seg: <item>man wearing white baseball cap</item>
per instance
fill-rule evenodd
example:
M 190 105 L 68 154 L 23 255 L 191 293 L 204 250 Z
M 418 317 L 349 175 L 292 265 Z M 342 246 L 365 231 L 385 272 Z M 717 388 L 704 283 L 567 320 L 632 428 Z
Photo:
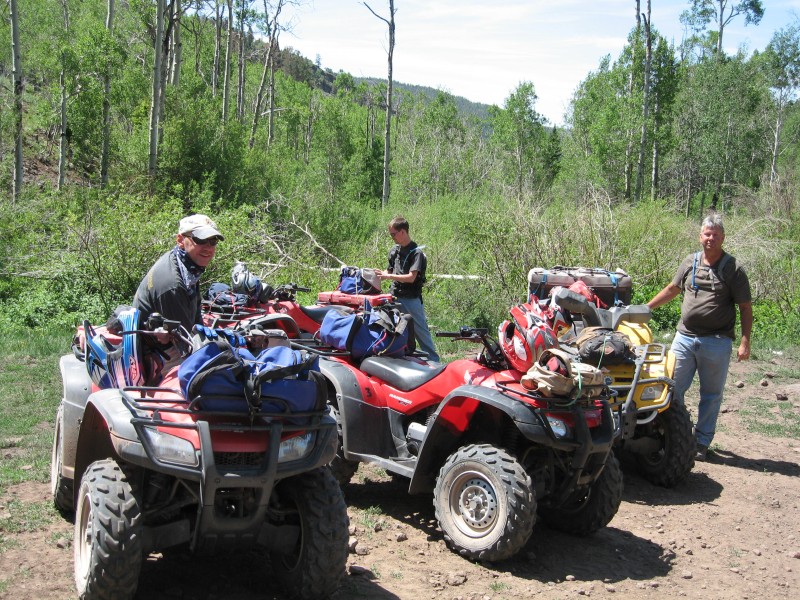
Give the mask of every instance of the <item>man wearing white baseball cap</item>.
M 181 219 L 176 240 L 176 246 L 161 256 L 151 268 L 140 284 L 133 301 L 133 306 L 140 311 L 140 316 L 142 323 L 153 313 L 159 313 L 166 319 L 179 321 L 190 333 L 195 324 L 202 324 L 201 313 L 201 296 L 199 286 L 199 281 L 205 269 L 214 257 L 218 242 L 225 239 L 212 219 L 202 214 L 195 214 Z

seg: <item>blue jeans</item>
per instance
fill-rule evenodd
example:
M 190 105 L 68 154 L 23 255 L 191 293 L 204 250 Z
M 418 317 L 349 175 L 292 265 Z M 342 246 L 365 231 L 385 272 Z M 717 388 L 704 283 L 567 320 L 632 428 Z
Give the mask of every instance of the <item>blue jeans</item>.
M 436 350 L 428 327 L 423 303 L 421 298 L 410 298 L 406 297 L 402 298 L 397 297 L 397 300 L 405 312 L 411 315 L 414 325 L 415 337 L 421 350 L 427 354 L 429 360 L 437 362 L 440 362 L 440 358 Z
M 700 387 L 700 399 L 695 430 L 696 443 L 709 447 L 714 436 L 732 351 L 733 340 L 725 336 L 716 335 L 701 337 L 691 337 L 677 332 L 671 347 L 676 357 L 674 399 L 680 403 L 684 403 L 684 395 L 691 385 L 695 373 L 697 373 Z

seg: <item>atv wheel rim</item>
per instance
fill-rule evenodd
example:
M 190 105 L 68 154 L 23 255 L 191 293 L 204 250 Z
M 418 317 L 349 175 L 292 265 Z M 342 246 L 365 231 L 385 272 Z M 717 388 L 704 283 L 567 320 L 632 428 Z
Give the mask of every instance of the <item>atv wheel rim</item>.
M 80 592 L 83 590 L 88 579 L 91 561 L 93 532 L 91 499 L 88 494 L 82 494 L 80 501 L 83 504 L 78 511 L 77 535 L 74 541 L 75 545 L 74 562 L 76 584 Z
M 53 445 L 51 453 L 50 476 L 51 496 L 55 497 L 58 491 L 59 485 L 59 478 L 61 474 L 62 464 L 61 435 L 62 437 L 61 418 L 60 413 L 57 416 Z
M 472 537 L 480 537 L 493 527 L 497 519 L 498 510 L 496 492 L 491 484 L 474 473 L 465 473 L 455 481 L 451 491 L 451 507 L 454 514 L 457 527 L 465 534 Z

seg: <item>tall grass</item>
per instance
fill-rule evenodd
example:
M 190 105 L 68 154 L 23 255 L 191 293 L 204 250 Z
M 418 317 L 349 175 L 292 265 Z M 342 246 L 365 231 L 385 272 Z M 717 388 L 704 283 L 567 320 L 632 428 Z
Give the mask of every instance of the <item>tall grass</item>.
M 385 224 L 398 213 L 410 220 L 412 239 L 425 246 L 429 261 L 429 281 L 425 294 L 426 311 L 433 330 L 451 330 L 465 324 L 494 328 L 506 317 L 509 306 L 526 298 L 528 270 L 559 265 L 625 269 L 633 278 L 635 302 L 645 302 L 669 281 L 683 258 L 698 247 L 699 220 L 682 216 L 673 205 L 665 202 L 617 203 L 599 190 L 590 190 L 583 198 L 535 198 L 519 201 L 477 191 L 464 195 L 438 197 L 435 202 L 391 203 L 385 210 L 368 202 L 320 198 L 307 190 L 293 197 L 276 196 L 231 206 L 201 190 L 189 199 L 191 210 L 211 213 L 226 236 L 201 284 L 230 280 L 230 269 L 238 259 L 271 285 L 294 282 L 314 290 L 299 296 L 301 303 L 314 303 L 317 292 L 334 287 L 341 264 L 384 268 L 391 243 Z M 54 215 L 40 216 L 53 199 L 48 197 L 14 208 L 14 222 L 22 225 L 0 224 L 0 232 L 6 240 L 7 270 L 0 277 L 0 328 L 19 324 L 38 329 L 55 324 L 69 328 L 84 318 L 102 322 L 117 304 L 130 302 L 140 279 L 158 256 L 172 246 L 178 217 L 186 208 L 175 198 L 147 200 L 114 191 L 72 190 Z M 726 248 L 747 269 L 753 290 L 755 321 L 754 341 L 780 347 L 800 337 L 800 246 L 793 235 L 797 228 L 788 216 L 768 211 L 769 201 L 750 198 L 734 214 L 726 214 Z M 652 325 L 656 330 L 673 331 L 681 309 L 677 300 L 655 311 Z
M 0 443 L 4 457 L 0 464 L 0 488 L 28 480 L 47 481 L 49 474 L 50 447 L 52 440 L 52 425 L 62 392 L 59 370 L 59 356 L 69 352 L 71 332 L 60 328 L 52 329 L 33 329 L 16 328 L 5 331 L 0 338 Z

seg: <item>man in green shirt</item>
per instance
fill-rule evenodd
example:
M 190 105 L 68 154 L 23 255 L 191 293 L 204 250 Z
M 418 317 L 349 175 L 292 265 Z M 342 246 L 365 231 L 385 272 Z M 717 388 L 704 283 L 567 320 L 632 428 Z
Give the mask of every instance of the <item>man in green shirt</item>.
M 697 372 L 700 388 L 700 399 L 695 430 L 697 448 L 695 460 L 706 461 L 708 449 L 714 436 L 735 337 L 736 309 L 738 305 L 741 325 L 741 338 L 737 353 L 737 361 L 746 360 L 750 357 L 750 339 L 752 327 L 752 307 L 749 281 L 743 268 L 736 264 L 736 259 L 722 250 L 725 234 L 721 216 L 714 213 L 703 220 L 700 235 L 701 251 L 688 255 L 679 267 L 673 280 L 647 303 L 650 308 L 655 309 L 683 293 L 681 317 L 671 348 L 676 357 L 674 400 L 681 403 Z

